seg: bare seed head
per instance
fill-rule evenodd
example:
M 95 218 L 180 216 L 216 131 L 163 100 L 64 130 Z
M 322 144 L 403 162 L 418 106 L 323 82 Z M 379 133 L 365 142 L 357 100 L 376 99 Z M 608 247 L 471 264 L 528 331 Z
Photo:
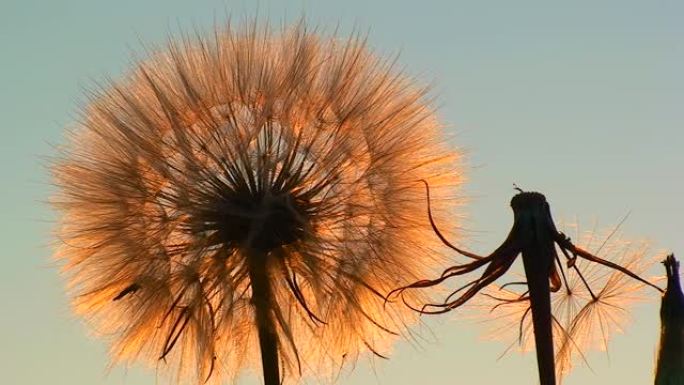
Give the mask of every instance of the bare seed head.
M 566 269 L 567 284 L 551 295 L 553 322 L 553 333 L 557 376 L 560 382 L 578 361 L 588 363 L 584 354 L 590 350 L 607 351 L 609 341 L 612 336 L 623 331 L 629 320 L 630 308 L 645 297 L 643 291 L 646 285 L 620 272 L 579 258 L 574 262 L 589 286 L 591 292 L 574 270 Z M 529 300 L 514 286 L 489 286 L 478 298 L 478 302 L 472 306 L 480 310 L 475 318 L 487 325 L 486 339 L 512 341 L 504 354 L 517 346 L 521 351 L 526 352 L 534 349 L 533 328 Z M 577 229 L 573 237 L 582 249 L 587 250 L 604 259 L 614 262 L 636 274 L 644 274 L 658 259 L 647 256 L 649 248 L 648 242 L 625 241 L 612 232 L 600 233 L 594 230 L 580 234 L 577 226 L 564 226 Z

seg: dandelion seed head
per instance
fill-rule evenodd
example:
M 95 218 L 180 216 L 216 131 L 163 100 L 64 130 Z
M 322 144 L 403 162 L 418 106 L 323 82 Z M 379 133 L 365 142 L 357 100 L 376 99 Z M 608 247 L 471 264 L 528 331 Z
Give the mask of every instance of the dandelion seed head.
M 383 294 L 432 272 L 441 257 L 439 241 L 433 238 L 425 211 L 423 180 L 430 182 L 434 215 L 453 217 L 458 203 L 454 193 L 462 181 L 459 156 L 445 145 L 441 127 L 422 89 L 383 60 L 376 58 L 358 37 L 343 41 L 310 33 L 303 24 L 277 34 L 254 24 L 243 30 L 226 28 L 211 38 L 187 38 L 151 55 L 125 78 L 96 90 L 82 113 L 82 120 L 52 168 L 60 191 L 52 201 L 61 213 L 57 258 L 61 259 L 76 313 L 84 317 L 95 331 L 111 342 L 112 357 L 117 361 L 142 361 L 157 366 L 172 377 L 216 381 L 237 376 L 243 368 L 258 368 L 258 347 L 249 273 L 250 264 L 262 265 L 274 292 L 271 313 L 276 322 L 280 359 L 289 378 L 320 372 L 320 368 L 335 370 L 369 352 L 386 352 L 396 334 L 404 334 L 417 315 L 400 304 L 384 303 Z

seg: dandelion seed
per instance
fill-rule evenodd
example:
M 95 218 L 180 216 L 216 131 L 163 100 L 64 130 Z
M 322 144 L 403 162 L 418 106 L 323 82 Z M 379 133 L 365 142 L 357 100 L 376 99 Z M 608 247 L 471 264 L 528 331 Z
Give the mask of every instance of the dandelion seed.
M 513 226 L 505 241 L 490 255 L 482 257 L 453 246 L 440 232 L 432 218 L 431 223 L 436 234 L 449 248 L 475 261 L 447 268 L 438 279 L 424 279 L 407 286 L 394 290 L 391 294 L 403 295 L 409 289 L 433 287 L 453 277 L 464 275 L 484 268 L 482 275 L 462 286 L 447 297 L 443 303 L 427 303 L 420 308 L 412 307 L 422 314 L 442 314 L 462 306 L 506 273 L 521 253 L 523 261 L 526 291 L 513 298 L 499 298 L 502 303 L 514 303 L 522 307 L 525 300 L 530 304 L 523 312 L 520 325 L 520 334 L 524 337 L 528 316 L 532 325 L 540 381 L 541 385 L 556 385 L 556 367 L 554 355 L 554 338 L 553 329 L 560 326 L 552 311 L 551 294 L 564 289 L 569 292 L 572 288 L 568 282 L 566 271 L 577 275 L 592 300 L 579 311 L 570 324 L 570 330 L 566 332 L 568 343 L 560 346 L 562 359 L 573 356 L 572 334 L 581 335 L 588 330 L 588 326 L 598 319 L 603 326 L 610 312 L 605 314 L 602 299 L 611 297 L 625 275 L 641 283 L 662 291 L 658 287 L 635 274 L 630 268 L 598 257 L 572 243 L 570 239 L 556 229 L 546 198 L 542 194 L 534 192 L 524 192 L 518 188 L 519 192 L 510 202 L 515 216 Z M 599 293 L 590 286 L 579 267 L 578 259 L 611 268 L 619 273 L 611 277 Z M 558 254 L 559 250 L 566 259 L 565 268 Z M 428 197 L 428 215 L 430 214 L 429 199 L 429 185 L 426 181 Z M 559 366 L 566 369 L 570 363 L 564 362 Z
M 359 37 L 343 41 L 310 34 L 303 24 L 276 34 L 254 24 L 241 31 L 228 28 L 209 38 L 184 39 L 140 64 L 129 76 L 97 91 L 83 113 L 82 123 L 52 169 L 60 192 L 53 202 L 61 212 L 59 259 L 63 261 L 76 312 L 86 318 L 97 332 L 110 340 L 112 357 L 118 361 L 141 361 L 158 365 L 175 378 L 220 381 L 235 376 L 244 368 L 262 368 L 267 385 L 351 363 L 364 351 L 385 355 L 391 340 L 415 320 L 415 314 L 393 303 L 383 311 L 385 293 L 429 273 L 440 257 L 426 217 L 414 215 L 425 205 L 421 178 L 436 186 L 439 215 L 454 211 L 454 188 L 461 184 L 457 155 L 443 144 L 441 129 L 425 97 L 426 90 L 417 88 L 388 63 L 374 57 Z M 426 300 L 417 293 L 411 300 Z

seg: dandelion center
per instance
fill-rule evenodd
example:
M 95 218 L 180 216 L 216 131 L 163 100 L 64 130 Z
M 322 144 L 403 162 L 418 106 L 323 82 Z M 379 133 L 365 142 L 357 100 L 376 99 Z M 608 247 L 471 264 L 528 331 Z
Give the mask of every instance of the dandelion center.
M 306 219 L 306 214 L 301 202 L 297 202 L 297 198 L 290 192 L 277 193 L 269 192 L 262 193 L 258 192 L 254 193 L 247 191 L 232 191 L 221 201 L 217 203 L 215 225 L 222 243 L 227 244 L 241 244 L 263 252 L 267 252 L 275 248 L 290 244 L 302 239 L 305 233 Z

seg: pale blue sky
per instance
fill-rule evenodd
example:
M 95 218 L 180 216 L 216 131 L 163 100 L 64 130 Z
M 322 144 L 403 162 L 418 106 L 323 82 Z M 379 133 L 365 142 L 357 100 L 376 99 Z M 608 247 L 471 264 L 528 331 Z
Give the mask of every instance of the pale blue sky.
M 369 45 L 382 54 L 401 52 L 400 61 L 409 73 L 434 84 L 441 117 L 455 137 L 455 143 L 469 151 L 468 228 L 473 231 L 472 248 L 485 253 L 503 239 L 512 219 L 508 206 L 513 184 L 546 193 L 556 217 L 577 217 L 588 223 L 596 219 L 609 227 L 630 210 L 632 214 L 623 228 L 627 235 L 652 239 L 656 246 L 684 254 L 684 75 L 684 3 L 680 1 L 496 1 L 299 1 L 285 2 L 260 0 L 260 14 L 275 21 L 298 19 L 304 12 L 311 24 L 332 28 L 369 30 Z M 106 76 L 117 77 L 129 65 L 132 50 L 140 50 L 140 42 L 163 42 L 169 31 L 209 28 L 228 13 L 239 19 L 253 16 L 257 7 L 246 1 L 0 1 L 0 231 L 2 243 L 0 278 L 0 382 L 4 384 L 75 384 L 140 385 L 156 383 L 154 374 L 146 370 L 117 368 L 106 375 L 107 360 L 104 343 L 90 337 L 79 321 L 70 315 L 60 280 L 49 256 L 53 213 L 44 203 L 52 191 L 43 158 L 54 153 L 50 145 L 62 143 L 63 128 L 72 123 L 83 98 L 81 89 Z M 537 381 L 534 355 L 515 355 L 496 361 L 506 344 L 482 341 L 477 327 L 452 315 L 426 320 L 437 339 L 417 349 L 404 342 L 397 344 L 390 360 L 358 365 L 353 375 L 341 379 L 339 384 L 529 384 Z M 565 384 L 649 384 L 657 336 L 657 295 L 652 302 L 637 309 L 631 327 L 611 344 L 610 363 L 602 354 L 589 354 L 593 369 L 578 368 Z

